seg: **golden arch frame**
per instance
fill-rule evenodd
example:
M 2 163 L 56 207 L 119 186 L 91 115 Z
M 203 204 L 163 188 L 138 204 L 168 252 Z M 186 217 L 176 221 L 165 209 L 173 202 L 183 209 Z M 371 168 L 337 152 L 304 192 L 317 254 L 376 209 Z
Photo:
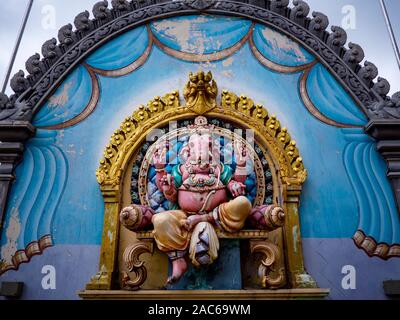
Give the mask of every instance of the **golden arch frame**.
M 235 94 L 226 90 L 222 92 L 220 105 L 216 99 L 218 88 L 210 73 L 200 72 L 196 75 L 190 74 L 190 80 L 185 88 L 184 93 L 186 104 L 182 105 L 178 91 L 151 100 L 147 106 L 140 106 L 131 116 L 126 118 L 119 129 L 114 132 L 107 147 L 96 174 L 105 201 L 104 222 L 99 267 L 99 271 L 86 286 L 86 290 L 113 290 L 117 266 L 119 230 L 119 214 L 121 207 L 124 174 L 128 168 L 131 159 L 152 129 L 162 127 L 172 121 L 177 121 L 202 115 L 232 122 L 253 130 L 255 141 L 268 151 L 272 159 L 280 181 L 284 209 L 286 213 L 286 223 L 283 229 L 286 267 L 288 283 L 291 288 L 316 288 L 316 283 L 305 271 L 303 260 L 299 220 L 299 205 L 302 186 L 307 177 L 307 173 L 298 150 L 287 129 L 282 127 L 275 115 L 269 115 L 267 110 L 261 105 L 256 105 L 253 100 L 243 95 L 239 97 Z

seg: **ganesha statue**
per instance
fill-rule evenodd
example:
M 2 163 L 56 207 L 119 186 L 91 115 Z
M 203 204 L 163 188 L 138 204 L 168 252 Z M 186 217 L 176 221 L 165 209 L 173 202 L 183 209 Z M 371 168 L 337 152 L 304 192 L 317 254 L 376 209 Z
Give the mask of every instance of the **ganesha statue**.
M 215 135 L 213 126 L 207 123 L 207 118 L 200 116 L 195 119 L 194 123 L 188 127 L 189 133 L 187 143 L 179 150 L 179 160 L 170 170 L 166 169 L 169 146 L 168 142 L 161 139 L 156 143 L 151 151 L 152 164 L 156 172 L 156 184 L 158 189 L 170 203 L 175 204 L 173 209 L 156 213 L 150 206 L 134 204 L 123 209 L 120 215 L 121 223 L 131 231 L 140 231 L 153 226 L 153 235 L 159 250 L 166 253 L 172 262 L 172 272 L 167 281 L 168 285 L 178 281 L 187 271 L 189 262 L 198 267 L 211 264 L 218 257 L 219 243 L 218 232 L 237 233 L 247 226 L 257 229 L 267 230 L 271 231 L 283 225 L 285 216 L 283 209 L 274 205 L 253 205 L 246 195 L 246 188 L 245 184 L 249 171 L 249 165 L 253 161 L 249 147 L 244 141 L 232 141 L 235 166 L 223 163 L 221 155 L 221 148 Z

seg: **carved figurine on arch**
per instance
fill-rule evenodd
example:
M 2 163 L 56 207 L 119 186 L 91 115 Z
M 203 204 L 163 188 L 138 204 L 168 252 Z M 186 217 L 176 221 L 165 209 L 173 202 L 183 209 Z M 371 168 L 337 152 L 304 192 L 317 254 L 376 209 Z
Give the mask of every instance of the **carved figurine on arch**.
M 247 167 L 252 160 L 247 145 L 235 139 L 232 143 L 234 148 L 235 169 L 221 161 L 221 148 L 214 134 L 215 129 L 213 125 L 209 125 L 205 117 L 199 116 L 189 128 L 189 139 L 179 152 L 180 163 L 173 166 L 169 174 L 166 169 L 166 161 L 169 144 L 160 140 L 155 147 L 152 156 L 152 160 L 156 173 L 156 184 L 167 200 L 174 204 L 175 209 L 157 213 L 149 207 L 135 204 L 123 209 L 121 213 L 121 223 L 133 231 L 141 231 L 150 224 L 154 226 L 153 234 L 158 247 L 161 251 L 166 253 L 172 262 L 172 274 L 166 282 L 170 284 L 177 282 L 187 270 L 188 266 L 187 259 L 196 267 L 210 264 L 218 257 L 219 243 L 216 229 L 230 233 L 239 232 L 244 226 L 247 220 L 260 229 L 273 230 L 283 225 L 285 216 L 282 209 L 273 205 L 254 206 L 246 196 L 246 189 L 245 182 L 249 173 Z

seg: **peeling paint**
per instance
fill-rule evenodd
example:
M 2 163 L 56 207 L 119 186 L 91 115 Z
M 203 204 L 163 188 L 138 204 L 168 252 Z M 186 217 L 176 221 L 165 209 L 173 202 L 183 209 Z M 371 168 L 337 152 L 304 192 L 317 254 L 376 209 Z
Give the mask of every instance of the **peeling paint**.
M 62 106 L 64 105 L 70 100 L 69 95 L 69 89 L 71 88 L 72 84 L 71 82 L 67 82 L 63 87 L 62 91 L 57 95 L 53 95 L 53 96 L 49 98 L 49 102 L 48 104 L 50 108 L 53 108 L 58 106 Z
M 262 30 L 263 37 L 269 41 L 270 41 L 273 48 L 274 54 L 278 56 L 282 55 L 282 51 L 291 51 L 295 54 L 297 62 L 308 62 L 307 58 L 298 43 L 295 42 L 286 36 L 268 28 Z
M 64 144 L 63 145 L 63 141 L 65 137 L 65 131 L 64 129 L 62 130 L 57 131 L 57 135 L 55 140 L 55 144 L 61 148 L 63 148 Z
M 7 242 L 2 246 L 1 251 L 1 257 L 4 262 L 8 264 L 12 264 L 12 258 L 15 253 L 18 249 L 17 248 L 17 240 L 20 234 L 21 230 L 21 224 L 19 216 L 19 212 L 16 208 L 12 213 L 6 232 L 6 236 Z
M 215 69 L 217 68 L 216 64 L 212 63 L 209 61 L 205 62 L 204 62 L 200 64 L 199 63 L 199 67 L 198 71 L 204 70 L 207 69 Z
M 220 73 L 225 77 L 229 78 L 233 78 L 234 76 L 233 72 L 230 70 L 225 70 Z
M 76 153 L 76 149 L 74 144 L 69 144 L 66 150 L 65 151 L 67 154 L 76 155 L 77 151 Z
M 234 59 L 235 58 L 231 57 L 227 59 L 222 62 L 222 65 L 225 67 L 231 66 L 233 64 L 234 60 Z
M 205 51 L 205 45 L 206 41 L 204 32 L 200 30 L 196 30 L 193 26 L 197 23 L 203 23 L 209 21 L 204 17 L 200 17 L 190 20 L 172 21 L 166 20 L 153 23 L 153 27 L 158 31 L 163 32 L 167 35 L 173 38 L 178 44 L 183 51 L 191 53 L 203 54 Z M 190 39 L 195 39 L 195 43 L 190 43 Z
M 297 254 L 297 244 L 299 240 L 298 238 L 299 236 L 298 230 L 298 226 L 293 226 L 292 230 L 293 238 L 293 245 L 294 253 Z

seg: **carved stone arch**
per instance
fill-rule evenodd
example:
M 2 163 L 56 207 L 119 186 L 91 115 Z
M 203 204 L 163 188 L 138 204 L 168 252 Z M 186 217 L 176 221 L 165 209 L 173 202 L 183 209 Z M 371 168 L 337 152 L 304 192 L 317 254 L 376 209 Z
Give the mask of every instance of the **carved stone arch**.
M 70 23 L 59 30 L 58 41 L 54 38 L 44 43 L 42 50 L 43 57 L 36 53 L 26 61 L 27 77 L 22 70 L 15 74 L 11 81 L 11 87 L 16 94 L 9 96 L 0 93 L 0 113 L 1 141 L 5 142 L 0 147 L 0 161 L 8 164 L 1 173 L 0 211 L 2 217 L 7 199 L 10 183 L 14 178 L 14 169 L 22 157 L 24 144 L 36 132 L 31 122 L 34 115 L 41 107 L 43 103 L 59 85 L 85 57 L 110 40 L 128 30 L 153 20 L 174 16 L 204 13 L 243 17 L 272 27 L 294 39 L 316 56 L 321 63 L 325 65 L 353 98 L 370 120 L 365 129 L 366 133 L 377 140 L 377 148 L 388 163 L 388 173 L 398 204 L 400 200 L 398 189 L 400 177 L 399 167 L 400 157 L 399 132 L 400 120 L 400 96 L 398 92 L 391 97 L 387 96 L 390 89 L 388 81 L 380 77 L 374 82 L 379 73 L 376 66 L 369 61 L 363 66 L 359 64 L 364 59 L 364 51 L 356 44 L 350 42 L 346 48 L 347 34 L 342 28 L 335 26 L 331 27 L 332 33 L 327 31 L 328 17 L 316 11 L 309 17 L 310 9 L 306 2 L 299 0 L 293 1 L 293 6 L 289 8 L 289 1 L 273 0 L 260 1 L 246 0 L 222 0 L 214 1 L 182 0 L 112 1 L 109 9 L 109 2 L 104 0 L 96 3 L 93 8 L 93 20 L 88 11 L 78 14 L 74 21 L 75 29 Z
M 108 290 L 114 287 L 117 276 L 117 264 L 119 229 L 119 213 L 122 208 L 122 197 L 124 177 L 130 168 L 131 160 L 152 130 L 162 128 L 170 122 L 194 118 L 200 115 L 213 119 L 220 119 L 254 131 L 254 138 L 258 145 L 268 154 L 271 168 L 278 190 L 277 204 L 284 208 L 286 220 L 285 225 L 282 229 L 284 259 L 287 266 L 284 277 L 288 277 L 287 287 L 293 288 L 316 287 L 315 282 L 306 272 L 304 267 L 300 234 L 299 205 L 302 186 L 308 176 L 295 141 L 291 137 L 287 128 L 282 127 L 276 116 L 271 114 L 261 105 L 255 104 L 252 99 L 243 95 L 239 97 L 235 94 L 226 90 L 222 91 L 220 103 L 216 102 L 217 87 L 214 81 L 214 97 L 197 94 L 193 100 L 185 90 L 186 103 L 182 104 L 178 91 L 154 99 L 145 106 L 141 106 L 129 116 L 113 134 L 104 152 L 104 156 L 97 171 L 97 178 L 105 201 L 105 211 L 99 272 L 87 286 L 86 290 Z M 136 279 L 125 281 L 136 289 L 142 284 L 146 277 L 146 271 L 138 259 L 139 255 L 144 252 L 151 252 L 153 245 L 146 240 L 138 245 L 136 256 L 134 248 L 127 248 L 124 255 L 128 260 L 129 269 L 136 271 Z M 283 253 L 273 247 L 252 243 L 252 251 L 264 253 L 268 256 L 259 270 L 265 270 Z M 267 233 L 255 230 L 239 232 L 236 237 L 253 239 L 266 237 Z M 150 233 L 143 232 L 142 237 L 151 237 Z M 270 280 L 272 285 L 276 281 L 278 286 L 280 280 Z M 268 281 L 269 277 L 265 275 L 263 281 Z
M 88 55 L 115 37 L 131 29 L 151 21 L 169 17 L 204 13 L 242 17 L 271 27 L 297 41 L 314 55 L 324 64 L 355 100 L 363 112 L 371 119 L 399 119 L 398 104 L 398 94 L 388 97 L 390 85 L 386 79 L 379 77 L 375 84 L 374 79 L 379 75 L 375 65 L 367 60 L 364 66 L 359 64 L 364 58 L 364 51 L 359 45 L 349 42 L 346 49 L 347 34 L 341 27 L 332 26 L 332 33 L 326 31 L 329 21 L 327 16 L 319 12 L 312 12 L 312 18 L 308 17 L 310 9 L 306 2 L 294 0 L 292 9 L 289 5 L 289 1 L 271 0 L 256 2 L 249 0 L 223 0 L 213 1 L 183 0 L 174 1 L 150 0 L 144 2 L 132 1 L 121 5 L 117 2 L 112 2 L 113 8 L 108 10 L 108 2 L 103 0 L 94 5 L 93 10 L 94 19 L 90 19 L 88 10 L 79 14 L 74 21 L 76 29 L 72 30 L 71 24 L 62 27 L 59 32 L 59 42 L 54 38 L 45 42 L 42 48 L 43 59 L 38 53 L 27 59 L 26 66 L 30 75 L 26 76 L 21 70 L 15 74 L 10 83 L 15 94 L 9 97 L 2 94 L 1 105 L 9 104 L 8 110 L 0 113 L 0 119 L 26 120 L 30 121 L 46 99 L 57 87 L 64 78 Z

